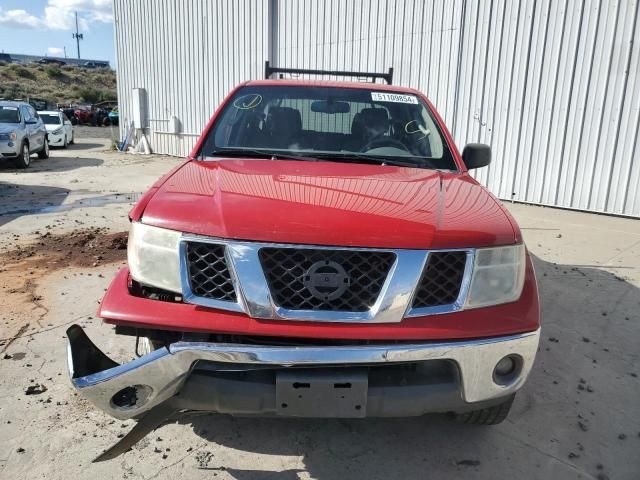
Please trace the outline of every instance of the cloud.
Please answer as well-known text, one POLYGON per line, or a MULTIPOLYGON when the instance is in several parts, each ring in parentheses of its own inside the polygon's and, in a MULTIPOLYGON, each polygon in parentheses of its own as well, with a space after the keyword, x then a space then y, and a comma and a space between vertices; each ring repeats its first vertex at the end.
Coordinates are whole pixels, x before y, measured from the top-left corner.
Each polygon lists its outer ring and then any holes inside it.
POLYGON ((47 50, 47 55, 52 56, 63 56, 64 54, 64 50, 63 48, 55 47, 48 47, 47 50))
POLYGON ((17 28, 38 28, 40 25, 40 18, 30 14, 26 11, 21 9, 4 11, 1 7, 0 9, 0 25, 17 28))
POLYGON ((73 30, 75 26, 75 12, 78 12, 78 22, 80 30, 89 31, 91 23, 111 23, 113 19, 112 5, 111 0, 49 0, 43 12, 38 16, 21 9, 11 10, 4 10, 0 7, 0 26, 6 26, 16 28, 21 28, 59 30, 73 30))

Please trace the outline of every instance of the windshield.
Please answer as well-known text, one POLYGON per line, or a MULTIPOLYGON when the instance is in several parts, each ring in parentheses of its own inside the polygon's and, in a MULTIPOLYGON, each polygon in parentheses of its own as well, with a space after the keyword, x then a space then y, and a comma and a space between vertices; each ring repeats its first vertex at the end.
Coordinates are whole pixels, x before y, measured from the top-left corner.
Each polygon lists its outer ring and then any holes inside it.
POLYGON ((48 125, 57 125, 61 124, 60 116, 59 115, 51 114, 44 114, 40 113, 39 115, 43 122, 48 125))
POLYGON ((306 86, 278 86, 267 85, 242 87, 231 99, 209 133, 200 156, 205 159, 218 156, 240 155, 286 158, 397 164, 407 166, 456 170, 456 165, 446 143, 427 106, 416 95, 364 89, 306 86))
POLYGON ((0 123, 20 123, 20 118, 19 111, 17 107, 7 106, 0 106, 0 123))

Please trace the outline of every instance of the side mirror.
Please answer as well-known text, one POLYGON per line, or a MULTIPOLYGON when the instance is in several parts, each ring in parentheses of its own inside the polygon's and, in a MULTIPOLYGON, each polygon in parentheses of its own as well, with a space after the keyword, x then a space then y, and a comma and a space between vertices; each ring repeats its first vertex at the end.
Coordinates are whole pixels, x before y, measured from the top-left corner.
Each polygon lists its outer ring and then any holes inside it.
POLYGON ((471 143, 466 145, 463 151, 462 156, 463 161, 468 169, 474 169, 483 167, 489 165, 491 161, 491 150, 488 145, 477 143, 471 143))

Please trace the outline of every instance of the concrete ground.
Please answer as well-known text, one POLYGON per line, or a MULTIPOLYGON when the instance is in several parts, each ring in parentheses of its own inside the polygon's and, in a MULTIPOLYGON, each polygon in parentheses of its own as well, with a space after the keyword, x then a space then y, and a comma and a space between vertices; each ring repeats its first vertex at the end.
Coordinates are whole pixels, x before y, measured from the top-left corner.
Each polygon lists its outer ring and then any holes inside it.
POLYGON ((122 239, 128 225, 126 213, 139 195, 178 160, 161 156, 134 156, 108 151, 109 139, 80 138, 69 150, 54 150, 50 160, 34 159, 31 168, 23 172, 0 166, 0 440, 0 478, 114 478, 149 479, 153 478, 308 479, 483 478, 640 479, 640 356, 640 221, 514 204, 508 205, 522 227, 527 244, 534 255, 543 305, 543 332, 538 359, 528 382, 518 395, 508 421, 496 427, 461 426, 440 415, 409 419, 337 420, 253 419, 206 415, 164 427, 145 438, 133 450, 112 461, 92 465, 91 460, 125 433, 134 423, 113 421, 75 394, 66 376, 65 328, 73 322, 85 326, 94 341, 117 360, 133 358, 134 339, 114 337, 112 329, 94 318, 96 307, 113 274, 125 261, 122 239))

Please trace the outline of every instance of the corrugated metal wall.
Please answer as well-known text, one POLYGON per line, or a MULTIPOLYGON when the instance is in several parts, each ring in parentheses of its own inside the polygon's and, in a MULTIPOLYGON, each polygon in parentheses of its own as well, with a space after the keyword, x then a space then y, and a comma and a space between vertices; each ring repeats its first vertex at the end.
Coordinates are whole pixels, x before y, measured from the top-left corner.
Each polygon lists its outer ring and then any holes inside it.
POLYGON ((138 87, 146 88, 148 100, 149 124, 149 138, 153 151, 181 156, 187 155, 193 147, 204 126, 219 103, 234 86, 243 81, 263 76, 265 60, 268 56, 267 27, 269 5, 267 0, 228 0, 212 1, 168 0, 114 0, 115 38, 117 57, 118 92, 121 122, 121 137, 132 120, 132 89, 138 87), (181 135, 168 134, 170 119, 174 114, 181 122, 181 135))
MULTIPOLYGON (((491 166, 479 171, 476 177, 501 198, 640 217, 640 36, 637 0, 521 0, 291 0, 174 2, 167 0, 115 0, 116 10, 120 100, 126 113, 128 93, 133 86, 148 87, 152 117, 151 130, 161 129, 170 112, 182 119, 184 132, 198 133, 226 91, 241 80, 261 77, 264 59, 282 67, 385 71, 390 65, 395 68, 394 83, 418 88, 429 96, 445 119, 461 149, 468 142, 490 143, 495 157, 491 166)), ((159 152, 185 154, 194 138, 152 134, 152 147, 159 152)))

